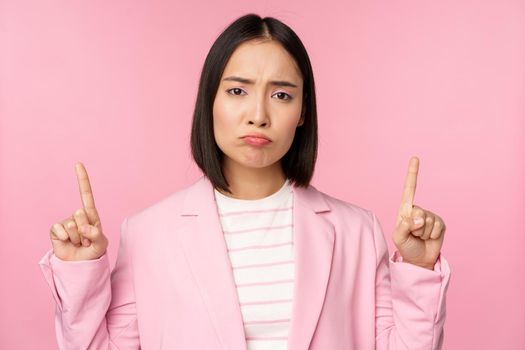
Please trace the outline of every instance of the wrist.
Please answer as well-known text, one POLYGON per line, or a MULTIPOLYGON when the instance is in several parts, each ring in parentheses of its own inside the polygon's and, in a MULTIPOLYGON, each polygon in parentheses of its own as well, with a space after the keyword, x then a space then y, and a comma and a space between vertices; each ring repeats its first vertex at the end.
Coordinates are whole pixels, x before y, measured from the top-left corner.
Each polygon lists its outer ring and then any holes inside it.
POLYGON ((414 262, 404 259, 402 255, 400 254, 399 250, 396 250, 392 256, 393 263, 394 262, 402 262, 411 264, 420 267, 431 270, 434 270, 435 264, 430 264, 418 263, 414 262))
POLYGON ((434 265, 422 264, 413 263, 406 261, 403 262, 408 263, 409 263, 414 265, 420 267, 431 270, 434 270, 434 265))

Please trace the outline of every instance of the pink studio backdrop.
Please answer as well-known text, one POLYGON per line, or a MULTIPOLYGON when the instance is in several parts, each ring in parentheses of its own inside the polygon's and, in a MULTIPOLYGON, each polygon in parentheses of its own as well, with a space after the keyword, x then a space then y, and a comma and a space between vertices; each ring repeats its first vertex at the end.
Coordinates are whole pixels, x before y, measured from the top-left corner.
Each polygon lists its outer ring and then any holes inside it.
POLYGON ((317 84, 320 136, 320 151, 313 185, 324 192, 374 211, 380 218, 392 252, 391 236, 409 157, 416 154, 421 160, 415 203, 442 216, 447 224, 443 253, 451 264, 452 276, 448 293, 444 349, 525 349, 525 232, 525 3, 521 1, 325 1, 318 3, 270 1, 250 4, 242 0, 225 3, 97 1, 88 2, 3 0, 0 4, 0 258, 0 349, 56 349, 53 319, 55 305, 37 263, 50 246, 49 227, 81 206, 74 169, 75 160, 83 161, 90 175, 97 206, 110 240, 109 255, 113 266, 116 258, 120 224, 126 216, 193 182, 200 174, 189 155, 190 126, 200 71, 206 54, 217 35, 234 19, 249 12, 278 17, 297 31, 311 55, 317 84))

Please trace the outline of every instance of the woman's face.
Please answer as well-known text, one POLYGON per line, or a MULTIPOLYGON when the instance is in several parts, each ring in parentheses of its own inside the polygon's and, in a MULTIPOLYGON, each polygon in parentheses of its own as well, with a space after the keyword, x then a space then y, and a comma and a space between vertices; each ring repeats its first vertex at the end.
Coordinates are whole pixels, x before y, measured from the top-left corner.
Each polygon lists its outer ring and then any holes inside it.
POLYGON ((277 41, 248 41, 240 45, 231 56, 224 70, 213 106, 213 121, 215 141, 224 154, 224 166, 228 171, 239 167, 250 168, 262 168, 272 166, 280 171, 280 159, 286 154, 292 143, 296 128, 304 122, 301 118, 303 94, 303 81, 300 71, 291 55, 277 41), (270 142, 260 143, 261 139, 242 138, 254 133, 266 136, 270 142))

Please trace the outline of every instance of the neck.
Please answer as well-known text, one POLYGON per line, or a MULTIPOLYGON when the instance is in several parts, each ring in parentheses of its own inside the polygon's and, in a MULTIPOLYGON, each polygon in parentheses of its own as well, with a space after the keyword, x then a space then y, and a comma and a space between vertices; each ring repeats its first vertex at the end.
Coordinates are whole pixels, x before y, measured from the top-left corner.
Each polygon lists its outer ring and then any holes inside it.
POLYGON ((284 185, 286 178, 282 169, 280 161, 266 168, 249 168, 231 164, 225 163, 223 169, 224 174, 229 184, 229 190, 233 193, 225 193, 221 190, 218 191, 229 197, 246 200, 252 200, 264 198, 276 192, 284 185))

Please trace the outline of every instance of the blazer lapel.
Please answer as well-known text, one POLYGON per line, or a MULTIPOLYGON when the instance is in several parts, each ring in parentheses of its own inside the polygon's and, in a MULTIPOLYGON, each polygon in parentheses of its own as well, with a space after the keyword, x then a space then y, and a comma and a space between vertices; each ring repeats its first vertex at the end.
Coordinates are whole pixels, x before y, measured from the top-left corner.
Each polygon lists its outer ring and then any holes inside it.
POLYGON ((294 196, 293 210, 295 275, 292 314, 288 343, 288 350, 307 350, 309 346, 318 321, 323 304, 331 267, 335 235, 333 225, 319 214, 330 210, 321 193, 311 186, 306 189, 293 186, 294 196))
POLYGON ((247 345, 245 339, 243 321, 232 270, 215 201, 212 184, 207 178, 202 177, 187 189, 181 215, 186 216, 189 223, 179 230, 178 234, 182 242, 186 257, 199 288, 204 302, 209 312, 210 318, 225 349, 246 349, 247 345))
MULTIPOLYGON (((225 349, 246 349, 246 345, 242 316, 230 262, 214 197, 212 183, 203 176, 186 190, 181 216, 187 216, 188 223, 177 229, 186 257, 199 288, 204 302, 209 311, 210 318, 225 349)), ((292 314, 288 343, 288 350, 308 350, 323 304, 331 266, 334 241, 334 230, 332 225, 318 213, 330 210, 322 195, 312 186, 306 189, 293 186, 294 198, 293 212, 295 275, 292 314)))

